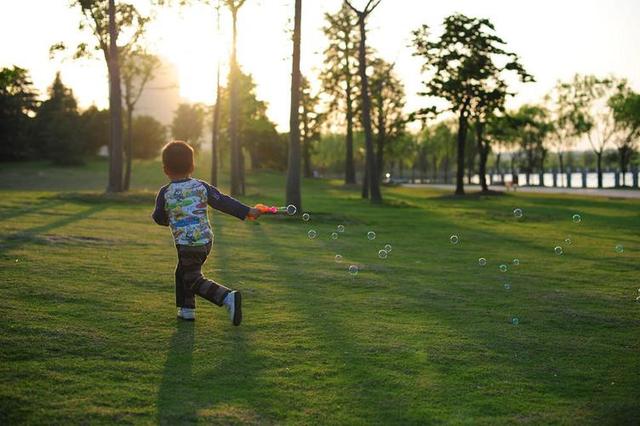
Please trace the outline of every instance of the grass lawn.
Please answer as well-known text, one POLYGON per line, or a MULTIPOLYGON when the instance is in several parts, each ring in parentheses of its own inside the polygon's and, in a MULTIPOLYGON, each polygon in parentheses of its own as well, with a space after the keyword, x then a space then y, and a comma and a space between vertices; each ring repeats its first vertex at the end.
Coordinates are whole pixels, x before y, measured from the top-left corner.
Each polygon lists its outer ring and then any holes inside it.
MULTIPOLYGON (((96 162, 80 169, 44 168, 42 164, 0 165, 0 424, 192 423, 455 424, 638 424, 640 420, 640 303, 636 302, 640 285, 640 201, 527 194, 457 198, 436 190, 385 188, 385 205, 373 207, 360 199, 358 189, 345 189, 338 181, 304 181, 303 196, 310 223, 296 217, 266 217, 255 223, 244 223, 217 213, 211 214, 217 240, 204 272, 213 279, 244 291, 244 323, 236 329, 230 325, 226 312, 200 299, 196 323, 179 323, 175 318, 173 275, 175 254, 169 232, 150 220, 155 192, 164 182, 156 162, 136 163, 134 173, 135 192, 117 197, 103 197, 106 163, 96 162), (394 249, 384 261, 376 254, 388 242, 394 249), (335 242, 328 236, 341 223, 346 229, 335 242), (346 272, 351 263, 360 267, 357 277, 346 272), (513 217, 514 207, 524 209, 523 219, 513 217), (319 231, 317 240, 307 239, 308 229, 319 231), (369 229, 378 233, 375 241, 366 240, 369 229), (461 239, 455 246, 448 241, 453 233, 461 239), (563 246, 564 255, 553 254, 556 245, 563 246), (582 215, 581 224, 571 222, 575 213, 582 215), (478 265, 479 256, 488 259, 485 268, 478 265), (500 273, 499 264, 508 264, 509 271, 500 273), (618 243, 625 247, 622 254, 613 249, 618 243), (344 256, 343 263, 335 263, 335 254, 344 256)), ((284 176, 271 173, 249 175, 246 202, 282 203, 284 176)))

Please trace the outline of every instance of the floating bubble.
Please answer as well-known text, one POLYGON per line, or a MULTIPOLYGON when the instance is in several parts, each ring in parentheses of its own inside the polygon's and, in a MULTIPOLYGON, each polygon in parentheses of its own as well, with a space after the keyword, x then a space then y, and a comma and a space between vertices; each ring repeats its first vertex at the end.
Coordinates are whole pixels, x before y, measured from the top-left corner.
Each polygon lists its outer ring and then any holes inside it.
POLYGON ((572 242, 571 238, 568 237, 564 240, 567 245, 571 245, 572 243, 572 242))
POLYGON ((357 265, 350 265, 348 271, 349 269, 349 273, 354 276, 358 274, 359 269, 357 265))
POLYGON ((521 263, 520 262, 518 258, 514 258, 512 262, 513 264, 513 265, 517 266, 521 263))
POLYGON ((292 204, 291 204, 286 207, 286 210, 289 215, 293 215, 296 214, 297 210, 296 206, 292 204))
POLYGON ((510 290, 511 289, 511 285, 509 283, 505 283, 503 286, 506 290, 510 290))
POLYGON ((330 236, 332 240, 334 240, 338 239, 338 233, 334 232, 332 232, 330 236))
POLYGON ((374 240, 376 237, 376 233, 373 231, 369 231, 367 234, 368 241, 369 240, 374 240))
POLYGON ((504 273, 505 272, 507 272, 508 268, 506 264, 502 264, 499 266, 499 270, 504 273))
POLYGON ((337 230, 339 233, 343 233, 345 230, 345 229, 344 225, 339 225, 337 226, 337 230))
POLYGON ((518 325, 519 323, 519 319, 517 317, 513 317, 511 320, 511 323, 514 325, 518 325))
POLYGON ((15 262, 18 263, 19 261, 19 259, 15 259, 15 262))
POLYGON ((486 259, 481 257, 481 258, 478 259, 478 264, 481 266, 485 266, 487 264, 487 260, 486 259))
POLYGON ((385 244, 384 249, 387 253, 391 252, 392 250, 392 246, 389 244, 385 244))
POLYGON ((523 210, 519 208, 517 208, 513 210, 513 213, 516 218, 520 218, 523 217, 523 210))
POLYGON ((624 252, 624 249, 622 245, 620 244, 619 244, 615 246, 615 249, 616 253, 620 253, 619 254, 624 252))
POLYGON ((580 223, 582 219, 580 215, 578 214, 574 214, 572 217, 572 221, 575 223, 580 223))
POLYGON ((459 240, 459 239, 458 235, 452 234, 449 239, 452 245, 453 244, 458 244, 459 240))
POLYGON ((388 255, 388 252, 385 250, 383 249, 378 251, 378 257, 382 259, 386 259, 388 255))
POLYGON ((336 254, 335 257, 335 262, 337 263, 341 263, 343 260, 343 256, 339 254, 336 254))
POLYGON ((310 215, 308 213, 304 213, 302 216, 303 221, 309 221, 310 219, 310 215))
POLYGON ((314 229, 308 231, 308 238, 311 239, 315 239, 317 237, 317 233, 314 229))
POLYGON ((558 255, 562 255, 563 253, 563 248, 560 246, 556 246, 554 249, 555 254, 558 255))

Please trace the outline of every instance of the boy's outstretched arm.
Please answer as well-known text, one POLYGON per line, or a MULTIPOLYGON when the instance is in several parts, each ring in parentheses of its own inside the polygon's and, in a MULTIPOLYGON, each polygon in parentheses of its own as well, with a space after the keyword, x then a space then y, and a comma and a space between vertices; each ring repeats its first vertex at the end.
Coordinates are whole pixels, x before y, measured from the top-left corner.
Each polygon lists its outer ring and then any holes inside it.
POLYGON ((152 218, 158 225, 167 226, 169 225, 169 220, 167 212, 165 208, 165 198, 166 186, 161 188, 156 197, 155 209, 152 214, 152 218))
POLYGON ((254 209, 229 196, 222 193, 216 188, 206 182, 202 181, 201 182, 207 190, 209 207, 210 206, 215 209, 236 217, 239 219, 244 220, 250 215, 257 217, 255 214, 254 209))

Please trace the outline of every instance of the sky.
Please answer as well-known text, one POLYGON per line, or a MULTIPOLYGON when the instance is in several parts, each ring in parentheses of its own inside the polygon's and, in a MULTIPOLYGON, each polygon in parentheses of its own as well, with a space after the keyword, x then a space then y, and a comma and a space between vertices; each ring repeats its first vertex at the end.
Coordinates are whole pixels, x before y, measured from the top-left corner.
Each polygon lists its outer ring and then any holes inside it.
MULTIPOLYGON (((499 0, 383 0, 368 22, 368 43, 385 59, 396 64, 395 69, 405 85, 408 112, 427 106, 428 100, 415 94, 421 89, 420 59, 412 56, 410 45, 411 31, 426 23, 437 32, 445 16, 459 12, 470 16, 488 18, 495 24, 497 34, 507 42, 507 48, 519 55, 524 66, 536 78, 536 82, 511 86, 518 94, 509 100, 508 107, 540 101, 559 79, 569 79, 576 73, 619 76, 627 79, 636 91, 640 90, 640 0, 541 0, 534 2, 499 0)), ((60 40, 70 45, 91 38, 78 30, 79 10, 69 7, 70 0, 0 0, 2 11, 0 15, 0 66, 16 65, 29 69, 36 86, 44 96, 57 70, 61 70, 64 83, 72 87, 81 107, 93 105, 107 107, 108 90, 104 58, 75 61, 63 57, 49 58, 48 48, 60 40)), ((175 65, 178 70, 181 96, 187 101, 213 103, 215 99, 216 61, 226 67, 230 40, 230 14, 223 9, 220 32, 216 31, 215 7, 202 4, 188 7, 150 8, 150 1, 130 0, 144 13, 155 14, 146 38, 150 50, 175 65)), ((238 59, 244 70, 252 74, 257 84, 257 96, 268 103, 268 114, 282 132, 288 130, 292 40, 287 29, 292 27, 293 0, 247 0, 239 14, 238 59)), ((322 52, 326 44, 322 29, 325 13, 338 10, 342 0, 303 0, 302 25, 302 73, 310 78, 315 88, 320 89, 315 78, 322 66, 322 52)), ((366 0, 354 0, 354 4, 363 4, 366 0)))

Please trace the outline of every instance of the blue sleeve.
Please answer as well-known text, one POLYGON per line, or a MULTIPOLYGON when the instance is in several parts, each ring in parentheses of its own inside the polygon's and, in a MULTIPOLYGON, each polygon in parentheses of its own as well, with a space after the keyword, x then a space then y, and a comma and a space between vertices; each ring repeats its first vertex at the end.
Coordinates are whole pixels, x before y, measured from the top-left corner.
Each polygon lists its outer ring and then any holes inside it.
POLYGON ((153 220, 159 225, 165 226, 169 226, 169 220, 167 212, 165 208, 165 195, 168 185, 166 185, 160 189, 156 197, 155 208, 152 215, 153 220))
POLYGON ((250 207, 233 198, 222 193, 217 188, 203 181, 199 181, 206 187, 208 198, 208 205, 215 209, 236 217, 239 219, 244 220, 247 216, 250 210, 250 207))

